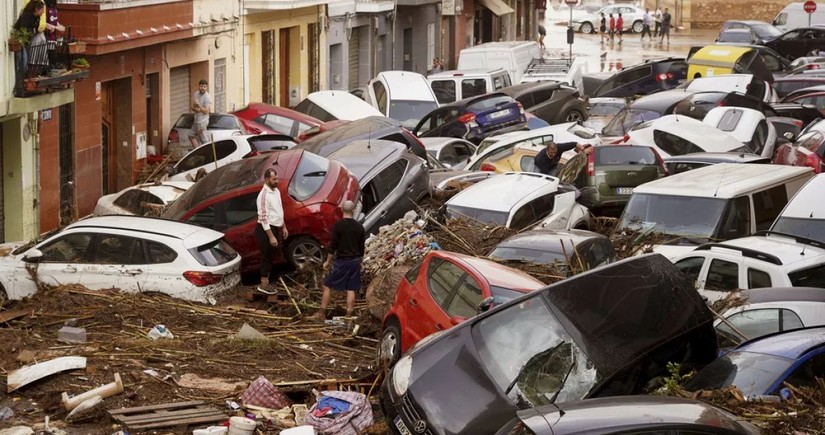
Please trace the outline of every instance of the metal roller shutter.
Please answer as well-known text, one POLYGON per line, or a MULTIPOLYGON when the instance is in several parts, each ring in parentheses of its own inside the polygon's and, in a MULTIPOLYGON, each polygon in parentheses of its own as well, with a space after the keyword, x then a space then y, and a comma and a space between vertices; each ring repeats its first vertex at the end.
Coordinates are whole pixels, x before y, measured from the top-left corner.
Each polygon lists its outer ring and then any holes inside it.
POLYGON ((348 44, 348 49, 349 79, 348 81, 350 90, 360 87, 359 80, 359 52, 360 48, 359 39, 359 27, 355 27, 351 29, 351 35, 348 44))
POLYGON ((191 97, 190 86, 190 70, 188 65, 171 69, 170 74, 170 120, 173 125, 182 114, 190 112, 189 101, 191 97))

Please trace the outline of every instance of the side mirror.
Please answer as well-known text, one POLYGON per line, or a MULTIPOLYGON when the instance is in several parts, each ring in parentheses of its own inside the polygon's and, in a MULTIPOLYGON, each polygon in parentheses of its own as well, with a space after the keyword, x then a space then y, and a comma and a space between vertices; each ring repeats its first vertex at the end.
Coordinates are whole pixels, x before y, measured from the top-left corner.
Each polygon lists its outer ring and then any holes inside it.
POLYGON ((491 308, 492 308, 494 302, 494 298, 495 297, 491 296, 482 300, 479 304, 477 308, 477 312, 480 314, 487 311, 491 308))
POLYGON ((465 317, 458 316, 454 316, 450 318, 450 323, 453 325, 457 325, 467 320, 465 317))
POLYGON ((41 261, 43 257, 43 253, 38 249, 32 249, 24 256, 23 261, 27 262, 28 263, 37 263, 41 261))

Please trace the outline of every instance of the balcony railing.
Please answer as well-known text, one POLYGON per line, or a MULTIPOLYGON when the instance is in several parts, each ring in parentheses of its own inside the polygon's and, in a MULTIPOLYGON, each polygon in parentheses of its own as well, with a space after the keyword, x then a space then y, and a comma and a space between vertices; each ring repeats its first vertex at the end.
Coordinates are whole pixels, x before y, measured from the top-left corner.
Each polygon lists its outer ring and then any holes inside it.
POLYGON ((27 97, 52 91, 69 88, 73 83, 89 76, 88 63, 84 65, 78 63, 79 59, 78 52, 82 52, 82 43, 70 42, 68 38, 55 41, 48 41, 41 43, 32 43, 15 53, 15 97, 27 97))

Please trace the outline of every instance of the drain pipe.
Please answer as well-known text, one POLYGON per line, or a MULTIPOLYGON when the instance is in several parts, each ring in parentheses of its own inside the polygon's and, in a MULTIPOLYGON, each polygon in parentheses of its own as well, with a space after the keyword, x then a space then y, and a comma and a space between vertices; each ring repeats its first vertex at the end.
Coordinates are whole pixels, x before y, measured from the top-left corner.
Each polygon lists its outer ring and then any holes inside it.
POLYGON ((397 2, 393 2, 394 4, 392 16, 392 63, 391 61, 392 70, 396 70, 396 31, 397 11, 398 7, 397 2))

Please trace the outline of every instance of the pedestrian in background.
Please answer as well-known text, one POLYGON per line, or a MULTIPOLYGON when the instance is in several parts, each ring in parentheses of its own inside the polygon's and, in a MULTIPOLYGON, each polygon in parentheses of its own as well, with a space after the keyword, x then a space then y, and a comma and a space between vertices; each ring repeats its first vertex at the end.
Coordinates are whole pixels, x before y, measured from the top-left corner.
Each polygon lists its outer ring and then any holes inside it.
POLYGON ((606 35, 606 20, 605 15, 602 11, 600 14, 600 25, 599 29, 601 41, 601 44, 604 44, 606 35))
POLYGON ((615 18, 614 18, 612 13, 610 13, 609 16, 609 38, 611 42, 613 41, 615 32, 615 18))
POLYGON ((562 154, 567 151, 574 149, 580 152, 583 151, 589 154, 593 151, 590 144, 581 144, 574 142, 569 142, 558 144, 555 143, 552 137, 546 144, 545 150, 538 153, 534 158, 534 164, 538 172, 547 175, 556 176, 558 169, 558 164, 562 154))
POLYGON ((365 247, 365 231, 362 224, 353 218, 355 204, 351 201, 345 201, 342 205, 343 218, 336 222, 332 228, 330 245, 324 269, 329 271, 323 282, 323 292, 320 310, 311 317, 317 320, 325 321, 332 290, 346 292, 346 317, 352 317, 354 310, 354 305, 357 291, 361 290, 361 265, 365 247))
POLYGON ((444 71, 444 67, 442 62, 439 58, 435 57, 437 58, 433 58, 433 66, 429 74, 435 74, 440 73, 444 71))
POLYGON ((538 41, 543 52, 544 50, 545 52, 545 47, 544 40, 546 36, 546 30, 544 26, 539 24, 538 29, 538 35, 539 33, 538 41))
POLYGON ((616 22, 616 31, 618 35, 619 40, 619 44, 621 44, 623 39, 623 27, 624 23, 623 18, 621 13, 619 13, 616 22))
POLYGON ((191 108, 194 113, 194 119, 192 129, 192 135, 189 137, 193 147, 197 147, 208 142, 207 132, 209 117, 212 107, 212 99, 208 91, 208 83, 206 79, 201 79, 199 82, 198 90, 192 95, 191 108))
POLYGON ((655 26, 654 33, 654 37, 658 37, 661 31, 662 15, 662 13, 661 8, 657 8, 656 12, 655 10, 654 19, 655 26))
POLYGON ((256 290, 266 294, 275 294, 276 292, 270 284, 270 272, 276 250, 281 250, 285 239, 289 236, 285 226, 284 215, 281 196, 278 188, 279 180, 278 173, 274 169, 270 168, 264 172, 264 184, 256 200, 256 204, 258 216, 254 234, 261 251, 260 270, 260 284, 256 290))
POLYGON ((660 43, 664 41, 665 36, 667 36, 667 42, 669 45, 670 39, 670 30, 672 17, 669 11, 669 8, 665 8, 665 10, 662 19, 661 36, 660 43))
POLYGON ((651 25, 653 19, 650 12, 649 7, 645 13, 643 17, 643 28, 641 34, 641 41, 644 37, 646 33, 652 42, 651 25))

